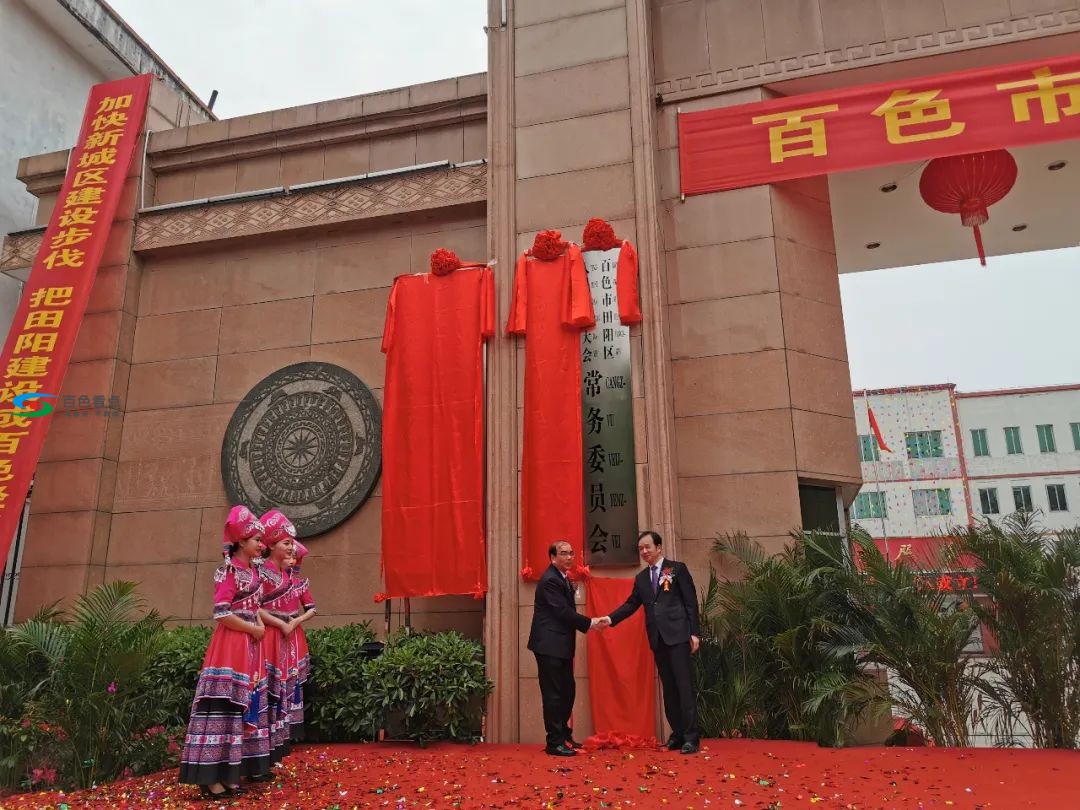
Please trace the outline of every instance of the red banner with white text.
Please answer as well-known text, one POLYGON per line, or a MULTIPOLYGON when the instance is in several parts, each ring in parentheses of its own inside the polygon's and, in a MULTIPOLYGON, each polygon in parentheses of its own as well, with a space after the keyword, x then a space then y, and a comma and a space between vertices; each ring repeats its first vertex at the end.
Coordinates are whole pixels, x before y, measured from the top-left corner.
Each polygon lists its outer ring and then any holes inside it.
POLYGON ((883 165, 921 161, 938 157, 1080 138, 1080 54, 1003 66, 995 66, 908 80, 819 92, 678 115, 681 193, 692 195, 883 165))
POLYGON ((90 91, 81 130, 69 160, 67 172, 0 357, 0 509, 0 560, 6 559, 53 412, 52 400, 58 397, 99 264, 103 254, 142 127, 152 79, 148 74, 94 86, 90 91))

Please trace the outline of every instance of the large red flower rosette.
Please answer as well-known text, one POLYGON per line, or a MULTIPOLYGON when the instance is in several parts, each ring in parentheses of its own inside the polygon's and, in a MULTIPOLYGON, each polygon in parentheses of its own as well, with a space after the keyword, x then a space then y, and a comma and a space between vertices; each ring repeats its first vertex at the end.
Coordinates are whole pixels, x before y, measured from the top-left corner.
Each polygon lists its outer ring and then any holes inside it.
POLYGON ((606 221, 600 218, 591 218, 585 227, 582 240, 582 250, 586 251, 599 250, 609 250, 621 246, 622 241, 617 238, 611 225, 606 221))
POLYGON ((451 250, 444 248, 438 248, 431 254, 430 261, 430 269, 432 274, 438 276, 445 276, 462 267, 463 264, 459 257, 451 250))
POLYGON ((529 255, 536 259, 543 261, 549 261, 553 260, 565 252, 569 243, 562 239, 562 233, 557 230, 543 230, 536 235, 533 246, 529 251, 529 255))

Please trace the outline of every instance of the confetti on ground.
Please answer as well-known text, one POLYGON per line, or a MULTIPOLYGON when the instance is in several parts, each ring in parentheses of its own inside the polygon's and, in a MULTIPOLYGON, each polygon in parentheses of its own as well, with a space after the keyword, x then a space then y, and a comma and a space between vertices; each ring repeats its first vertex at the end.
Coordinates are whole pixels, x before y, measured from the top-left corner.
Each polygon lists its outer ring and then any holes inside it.
POLYGON ((881 808, 1003 810, 1076 806, 1076 778, 1080 757, 1076 752, 993 749, 883 748, 826 749, 803 743, 759 741, 709 740, 695 757, 667 751, 589 751, 572 760, 548 758, 539 746, 437 744, 424 749, 401 744, 313 745, 299 747, 276 771, 272 782, 247 786, 248 794, 225 801, 199 801, 196 788, 176 784, 176 769, 79 792, 22 794, 0 797, 0 810, 80 810, 84 808, 205 808, 209 810, 353 810, 357 808, 578 808, 724 808, 877 810, 881 808))

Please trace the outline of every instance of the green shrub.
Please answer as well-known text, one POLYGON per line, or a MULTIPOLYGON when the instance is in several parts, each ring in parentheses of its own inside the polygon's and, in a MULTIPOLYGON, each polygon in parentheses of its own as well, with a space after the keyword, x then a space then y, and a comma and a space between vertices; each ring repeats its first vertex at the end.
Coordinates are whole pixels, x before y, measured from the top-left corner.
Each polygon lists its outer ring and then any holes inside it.
POLYGON ((144 698, 147 726, 161 725, 167 727, 187 726, 196 687, 204 658, 213 628, 202 626, 181 626, 167 630, 164 643, 144 673, 141 683, 144 698))
POLYGON ((25 718, 31 725, 42 724, 57 728, 57 744, 62 753, 58 760, 60 784, 84 787, 116 777, 126 765, 126 755, 134 734, 146 728, 146 701, 140 686, 146 668, 165 641, 164 620, 154 611, 147 612, 132 582, 116 582, 103 585, 76 600, 68 616, 35 618, 9 631, 11 648, 25 658, 28 670, 41 678, 29 686, 25 699, 25 718))
POLYGON ((382 716, 370 700, 369 675, 365 670, 364 645, 375 640, 375 634, 367 622, 336 627, 319 628, 306 633, 311 657, 311 675, 305 691, 305 720, 307 737, 317 742, 375 740, 382 716))
POLYGON ((434 740, 476 741, 480 737, 483 702, 494 686, 486 677, 482 645, 455 632, 444 632, 435 634, 399 635, 392 637, 383 654, 368 664, 374 705, 380 708, 391 735, 424 743, 434 740))

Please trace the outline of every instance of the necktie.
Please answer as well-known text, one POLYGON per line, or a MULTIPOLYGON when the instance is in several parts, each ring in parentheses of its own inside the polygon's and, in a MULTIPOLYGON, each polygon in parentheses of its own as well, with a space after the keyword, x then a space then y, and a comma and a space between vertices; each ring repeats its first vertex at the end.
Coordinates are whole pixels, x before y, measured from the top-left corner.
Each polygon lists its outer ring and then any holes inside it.
POLYGON ((658 572, 656 566, 650 566, 651 574, 651 578, 654 594, 658 593, 658 588, 659 584, 658 579, 658 572))

